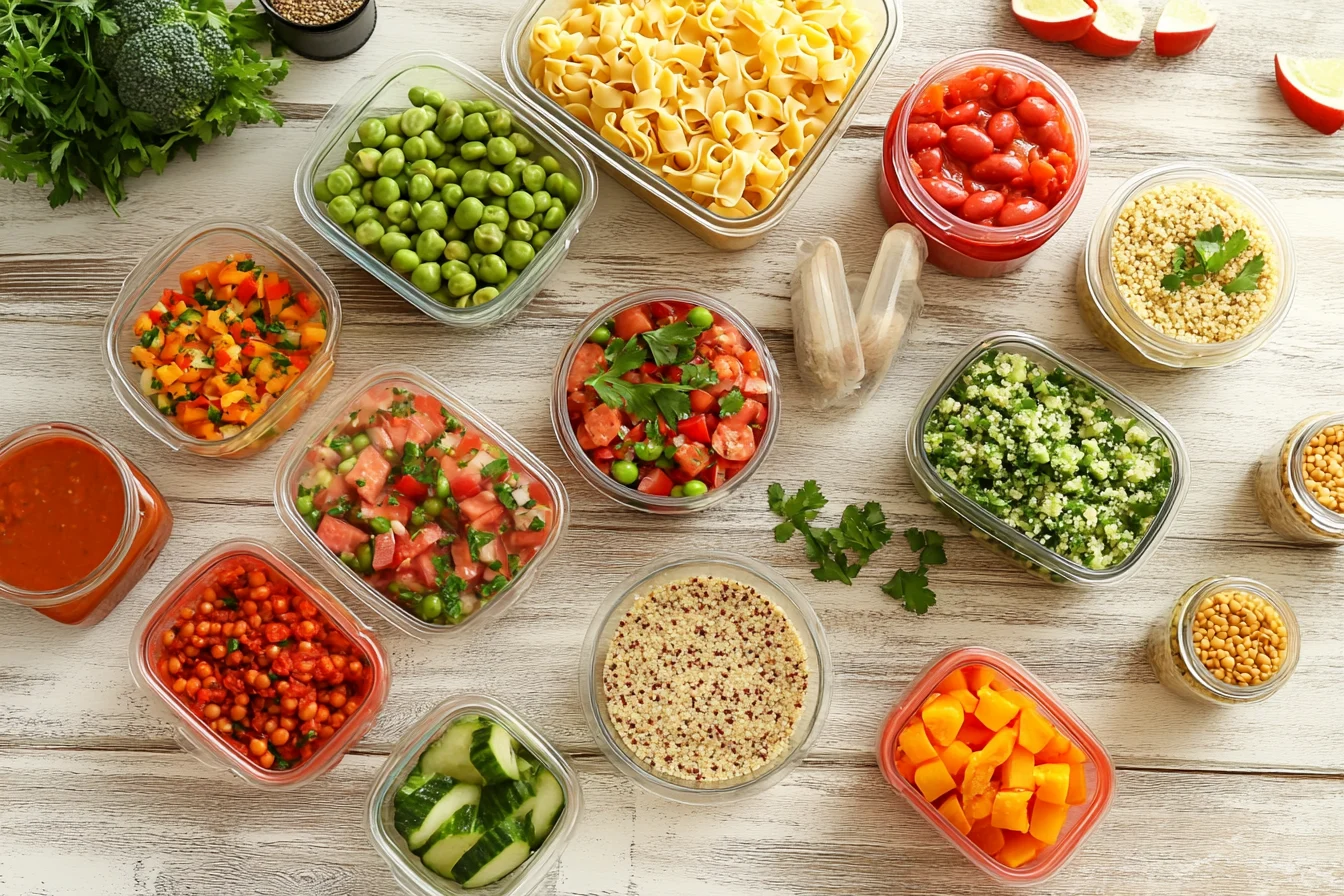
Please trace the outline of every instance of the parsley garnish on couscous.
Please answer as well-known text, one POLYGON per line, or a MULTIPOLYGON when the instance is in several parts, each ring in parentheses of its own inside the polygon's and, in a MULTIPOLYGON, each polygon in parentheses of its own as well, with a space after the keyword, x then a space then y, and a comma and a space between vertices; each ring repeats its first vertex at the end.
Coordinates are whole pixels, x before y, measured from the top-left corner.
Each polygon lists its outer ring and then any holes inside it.
POLYGON ((1102 394, 1090 384, 1060 367, 1049 371, 1023 355, 989 350, 968 365, 933 410, 924 428, 924 447, 937 474, 971 500, 1049 550, 1086 568, 1105 569, 1118 565, 1134 551, 1169 494, 1172 480, 1171 453, 1163 438, 1132 418, 1114 415, 1102 394))

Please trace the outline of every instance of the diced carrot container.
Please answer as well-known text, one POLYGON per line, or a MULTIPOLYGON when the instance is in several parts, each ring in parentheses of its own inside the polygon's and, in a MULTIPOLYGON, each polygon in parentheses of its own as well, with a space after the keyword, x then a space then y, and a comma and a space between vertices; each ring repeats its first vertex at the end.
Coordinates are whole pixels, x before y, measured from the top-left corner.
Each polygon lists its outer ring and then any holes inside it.
POLYGON ((1027 886, 1042 883, 1063 868, 1109 810, 1114 792, 1114 767, 1108 753, 1088 727, 1030 672, 1002 653, 978 646, 950 650, 927 665, 889 714, 878 744, 878 763, 888 783, 979 869, 1006 886, 1027 886))

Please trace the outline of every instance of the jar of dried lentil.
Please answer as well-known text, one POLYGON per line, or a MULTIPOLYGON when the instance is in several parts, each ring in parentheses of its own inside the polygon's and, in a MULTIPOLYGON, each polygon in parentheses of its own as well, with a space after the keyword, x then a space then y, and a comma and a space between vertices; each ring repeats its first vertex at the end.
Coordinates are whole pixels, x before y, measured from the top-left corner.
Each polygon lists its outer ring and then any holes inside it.
POLYGON ((1267 198, 1249 181, 1218 169, 1178 164, 1151 169, 1127 181, 1098 212, 1077 268, 1076 291, 1082 317, 1101 342, 1135 365, 1158 370, 1222 366, 1241 360, 1263 344, 1286 318, 1295 289, 1294 250, 1284 221, 1267 198), (1169 291, 1160 284, 1163 276, 1172 273, 1179 248, 1195 259, 1192 244, 1196 234, 1220 225, 1229 239, 1237 230, 1246 230, 1249 246, 1204 282, 1169 291), (1222 290, 1259 254, 1264 259, 1253 290, 1228 294, 1222 290))
POLYGON ((1300 634, 1295 616, 1284 598, 1266 585, 1245 577, 1215 576, 1195 584, 1177 600, 1170 614, 1159 620, 1152 629, 1148 645, 1149 659, 1160 682, 1173 691, 1192 700, 1228 706, 1255 703, 1267 698, 1285 684, 1295 668, 1300 650, 1300 634))
POLYGON ((1259 462, 1255 477, 1257 500, 1262 516, 1276 532, 1296 542, 1344 546, 1344 413, 1316 414, 1299 423, 1281 442, 1276 441, 1259 462))
POLYGON ((276 37, 297 53, 308 58, 323 61, 339 59, 352 54, 367 42, 376 26, 377 12, 375 0, 260 0, 260 4, 276 37))

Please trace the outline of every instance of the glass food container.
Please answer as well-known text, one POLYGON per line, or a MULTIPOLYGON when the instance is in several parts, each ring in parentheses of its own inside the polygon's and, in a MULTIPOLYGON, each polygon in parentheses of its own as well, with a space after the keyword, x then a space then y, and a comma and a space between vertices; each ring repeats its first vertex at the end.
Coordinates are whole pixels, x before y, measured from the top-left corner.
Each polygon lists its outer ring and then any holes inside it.
POLYGON ((475 893, 484 896, 527 896, 539 888, 572 839, 584 803, 578 777, 560 751, 542 733, 495 698, 466 693, 446 700, 427 713, 392 749, 370 791, 365 821, 373 846, 390 869, 401 890, 411 896, 461 896, 475 893), (468 716, 479 716, 501 724, 518 742, 556 776, 564 793, 565 805, 549 834, 523 865, 495 883, 471 890, 426 868, 394 827, 394 801, 398 790, 419 762, 420 755, 458 720, 468 716))
POLYGON ((971 862, 990 877, 1007 886, 1026 886, 1045 882, 1064 867, 1108 812, 1115 790, 1114 767, 1108 753, 1088 727, 1030 672, 1002 653, 983 647, 965 647, 947 651, 926 666, 889 713, 878 744, 878 764, 887 782, 971 862), (1014 869, 997 861, 951 824, 921 792, 897 770, 895 756, 898 735, 928 696, 947 675, 970 664, 985 665, 1010 682, 1014 688, 1034 700, 1040 713, 1086 755, 1087 798, 1081 805, 1071 806, 1068 818, 1057 842, 1043 850, 1036 858, 1014 869))
POLYGON ((1177 600, 1171 612, 1157 621, 1151 630, 1148 645, 1149 660, 1159 681, 1172 691, 1191 700, 1225 706, 1243 705, 1265 700, 1285 684, 1295 668, 1300 654, 1300 631, 1295 615, 1286 600, 1275 590, 1253 579, 1235 576, 1213 576, 1193 585, 1177 600), (1247 592, 1263 599, 1278 611, 1286 628, 1288 642, 1280 668, 1261 684, 1243 686, 1226 683, 1215 677, 1202 663, 1193 641, 1193 630, 1200 604, 1204 599, 1229 590, 1247 592))
POLYGON ((580 695, 585 717, 600 749, 618 770, 647 790, 666 799, 688 804, 724 804, 753 796, 775 785, 802 762, 821 734, 831 698, 831 659, 825 634, 819 619, 800 591, 774 569, 741 555, 727 552, 700 552, 667 556, 641 567, 617 585, 597 609, 585 638, 580 668, 580 695), (604 695, 603 672, 612 639, 634 602, 651 588, 693 576, 717 576, 751 586, 782 610, 797 632, 806 653, 809 681, 802 711, 786 749, 768 764, 746 776, 722 781, 694 783, 661 774, 641 761, 614 730, 604 695))
POLYGON ((1178 511, 1188 486, 1189 460, 1182 441, 1163 417, 1146 405, 1130 397, 1091 368, 1054 347, 1049 341, 1018 331, 999 331, 985 336, 962 353, 928 389, 906 435, 907 462, 915 488, 963 530, 1009 560, 1048 582, 1111 586, 1129 577, 1144 563, 1164 537, 1178 511), (1090 569, 1045 548, 962 494, 938 474, 924 447, 923 432, 938 402, 962 373, 979 356, 990 349, 1023 354, 1040 365, 1061 367, 1096 388, 1114 412, 1137 420, 1164 440, 1171 458, 1172 478, 1168 495, 1139 544, 1121 563, 1106 569, 1090 569))
POLYGON ((321 394, 331 378, 342 321, 338 292, 329 279, 295 243, 266 225, 208 220, 162 242, 129 273, 108 316, 104 330, 104 360, 119 402, 143 428, 174 451, 183 450, 200 456, 242 458, 260 451, 285 432, 321 394), (232 435, 215 441, 190 436, 156 407, 138 388, 143 370, 130 359, 131 348, 140 344, 133 328, 137 317, 158 302, 165 289, 180 290, 178 275, 196 265, 221 259, 233 252, 249 252, 258 264, 284 274, 297 288, 319 298, 325 315, 328 338, 312 355, 310 365, 256 421, 232 435))
POLYGON ((273 500, 283 523, 320 565, 362 603, 395 628, 421 640, 472 636, 490 619, 498 618, 533 585, 565 532, 569 515, 569 500, 562 483, 548 467, 497 424, 426 373, 412 366, 388 366, 376 369, 348 387, 331 407, 331 411, 293 441, 279 463, 273 500), (455 625, 437 625, 425 622, 371 587, 318 539, 296 507, 296 489, 313 453, 332 430, 361 406, 361 398, 371 389, 388 386, 434 397, 461 421, 480 431, 503 449, 548 490, 553 500, 552 535, 505 589, 455 625))
POLYGON ((900 0, 854 0, 855 5, 869 16, 875 37, 873 52, 832 119, 772 202, 764 210, 745 218, 727 218, 712 212, 666 182, 660 175, 629 156, 565 110, 534 86, 528 74, 530 62, 529 40, 533 23, 544 16, 559 17, 568 7, 566 0, 534 0, 523 5, 512 21, 503 44, 504 73, 511 88, 534 114, 544 118, 594 155, 602 169, 645 202, 717 250, 739 250, 751 246, 777 227, 830 155, 859 110, 900 39, 904 23, 900 0))
POLYGON ((205 765, 228 770, 252 786, 274 790, 297 789, 330 770, 368 733, 386 700, 390 683, 390 667, 379 641, 344 606, 286 556, 261 543, 248 539, 233 539, 214 546, 178 575, 145 611, 131 638, 130 665, 133 678, 141 690, 158 698, 174 726, 174 738, 183 749, 205 765), (336 630, 345 636, 366 658, 372 676, 369 688, 357 710, 311 757, 286 769, 262 768, 190 710, 161 676, 158 667, 164 649, 163 636, 183 606, 196 603, 205 589, 212 586, 225 566, 241 565, 249 571, 269 569, 290 583, 295 593, 312 601, 336 630))
POLYGON ((981 49, 955 55, 930 68, 904 95, 892 113, 885 132, 878 189, 880 204, 889 225, 904 221, 918 228, 928 241, 928 261, 951 274, 969 277, 995 277, 1018 269, 1067 222, 1081 198, 1088 169, 1090 144, 1086 122, 1076 96, 1059 74, 1031 57, 1005 50, 981 49), (931 84, 963 74, 976 66, 1011 68, 1047 85, 1061 108, 1074 134, 1077 171, 1066 195, 1042 217, 1024 224, 1007 227, 990 227, 966 221, 935 203, 910 169, 905 139, 914 103, 931 84))
POLYGON ((1255 486, 1259 508, 1266 522, 1279 534, 1296 542, 1344 546, 1344 515, 1326 508, 1308 491, 1305 480, 1304 458, 1312 440, 1324 429, 1334 426, 1344 426, 1344 413, 1317 414, 1299 423, 1283 440, 1272 445, 1258 463, 1255 478, 1255 486))
POLYGON ((1084 246, 1077 269, 1076 288, 1078 303, 1085 322, 1101 342, 1135 365, 1157 369, 1218 367, 1242 360, 1266 342, 1286 319, 1295 293, 1294 247, 1285 222, 1269 199, 1248 180, 1212 167, 1171 163, 1142 173, 1124 183, 1099 211, 1084 246), (1217 186, 1241 202, 1258 217, 1271 237, 1280 262, 1280 288, 1268 314, 1251 332, 1239 338, 1219 343, 1194 343, 1171 337, 1145 322, 1122 297, 1111 261, 1113 231, 1123 209, 1136 197, 1156 187, 1195 181, 1217 186))
POLYGON ((675 288, 655 288, 629 294, 602 305, 582 321, 563 353, 554 373, 551 400, 551 418, 557 438, 566 456, 587 482, 603 495, 619 504, 649 513, 664 514, 682 514, 708 509, 738 491, 762 464, 776 437, 781 417, 781 389, 778 368, 762 335, 748 320, 725 302, 695 291, 675 288), (734 325, 760 356, 762 370, 770 388, 769 416, 755 453, 740 471, 721 486, 698 496, 677 498, 643 493, 632 487, 624 486, 599 470, 583 450, 568 416, 566 400, 566 378, 579 350, 598 326, 626 308, 657 300, 683 302, 708 308, 734 325))
MULTIPOLYGON (((70 625, 92 625, 102 620, 140 580, 153 564, 173 530, 173 515, 165 499, 149 479, 111 444, 85 428, 69 423, 55 422, 24 427, 0 441, 0 464, 9 455, 56 440, 73 440, 91 447, 106 457, 116 471, 124 500, 124 510, 119 536, 104 560, 81 580, 52 591, 30 591, 11 585, 0 579, 0 597, 21 606, 29 607, 58 622, 70 625)), ((0 523, 7 514, 0 499, 0 523)))
POLYGON ((548 277, 563 260, 574 237, 594 207, 597 191, 597 175, 591 163, 566 137, 517 98, 471 68, 446 55, 427 51, 398 55, 358 82, 333 105, 321 122, 310 148, 299 161, 294 184, 295 198, 304 220, 333 246, 391 290, 435 320, 453 327, 480 328, 501 324, 513 318, 535 297, 548 277), (314 183, 344 161, 349 143, 362 119, 393 114, 408 107, 408 90, 416 85, 438 90, 450 99, 489 99, 512 114, 516 125, 534 139, 542 150, 558 158, 562 172, 578 184, 582 194, 576 207, 569 210, 563 224, 515 280, 494 299, 478 306, 459 308, 440 304, 359 244, 328 216, 313 194, 314 183))

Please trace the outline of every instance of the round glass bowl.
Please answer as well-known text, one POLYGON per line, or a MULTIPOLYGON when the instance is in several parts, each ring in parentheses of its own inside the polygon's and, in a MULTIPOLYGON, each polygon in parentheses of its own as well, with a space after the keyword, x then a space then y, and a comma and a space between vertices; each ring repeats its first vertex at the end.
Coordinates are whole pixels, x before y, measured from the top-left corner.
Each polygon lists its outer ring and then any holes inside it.
POLYGON ((1266 196, 1248 180, 1219 169, 1196 165, 1170 164, 1141 173, 1121 186, 1097 215, 1082 252, 1077 271, 1076 292, 1083 319, 1100 341, 1131 363, 1147 368, 1168 369, 1218 367, 1242 360, 1266 342, 1287 317, 1295 290, 1294 248, 1284 220, 1266 196), (1112 236, 1122 210, 1136 197, 1155 187, 1195 181, 1217 187, 1241 202, 1257 217, 1269 233, 1279 259, 1281 284, 1268 313, 1251 332, 1237 339, 1216 343, 1195 343, 1168 336, 1142 319, 1121 295, 1112 264, 1112 236))
POLYGON ((599 307, 581 322, 562 354, 554 374, 551 401, 551 418, 557 438, 566 456, 586 481, 602 494, 619 504, 649 513, 662 514, 682 514, 704 510, 722 501, 741 488, 763 462, 774 442, 781 419, 781 388, 778 367, 762 335, 748 320, 725 302, 695 291, 676 288, 654 288, 631 293, 599 307), (569 419, 567 405, 566 378, 579 350, 596 328, 626 308, 659 300, 688 303, 708 308, 735 326, 759 356, 763 374, 769 386, 768 418, 754 454, 739 471, 722 485, 698 496, 678 498, 647 494, 619 483, 598 469, 579 444, 577 435, 569 419))
POLYGON ((1148 644, 1149 658, 1159 681, 1172 691, 1191 700, 1226 706, 1248 704, 1265 700, 1283 686, 1292 675, 1300 654, 1300 631, 1295 615, 1286 600, 1275 590, 1253 579, 1234 576, 1215 576, 1196 583, 1177 600, 1171 612, 1156 623, 1151 631, 1148 644), (1288 642, 1280 669, 1261 684, 1244 686, 1228 684, 1216 678, 1203 664, 1195 651, 1192 632, 1200 604, 1204 599, 1227 591, 1242 591, 1260 597, 1278 611, 1286 629, 1288 642))
POLYGON ((650 792, 673 801, 689 804, 723 804, 753 796, 773 786, 801 763, 821 733, 831 697, 831 660, 825 634, 819 619, 802 594, 778 572, 742 555, 725 552, 696 552, 663 557, 634 572, 614 588, 596 611, 585 639, 580 668, 580 695, 584 713, 598 746, 618 770, 650 792), (656 772, 635 755, 616 731, 607 708, 603 674, 613 636, 636 600, 655 587, 692 577, 716 577, 732 580, 756 589, 783 612, 798 634, 806 654, 808 684, 803 707, 786 748, 768 764, 750 774, 729 780, 695 783, 656 772))
POLYGON ((1344 426, 1344 413, 1317 414, 1304 420, 1291 430, 1285 439, 1272 445, 1259 462, 1255 476, 1255 486, 1258 506, 1264 519, 1278 534, 1297 542, 1344 546, 1344 515, 1326 508, 1307 489, 1304 468, 1304 456, 1312 440, 1325 429, 1334 426, 1344 426))
POLYGON ((1076 96, 1056 72, 1029 56, 1004 50, 978 49, 953 56, 928 69, 902 97, 889 119, 884 138, 878 190, 881 208, 889 225, 905 221, 916 227, 928 239, 928 261, 953 275, 982 278, 998 276, 1018 269, 1067 222, 1082 196, 1088 170, 1090 144, 1086 122, 1076 96), (929 86, 982 66, 1011 69, 1046 84, 1068 122, 1074 137, 1077 171, 1065 197, 1043 216, 1029 223, 1008 227, 991 227, 969 222, 936 204, 909 168, 905 137, 915 103, 929 86))

